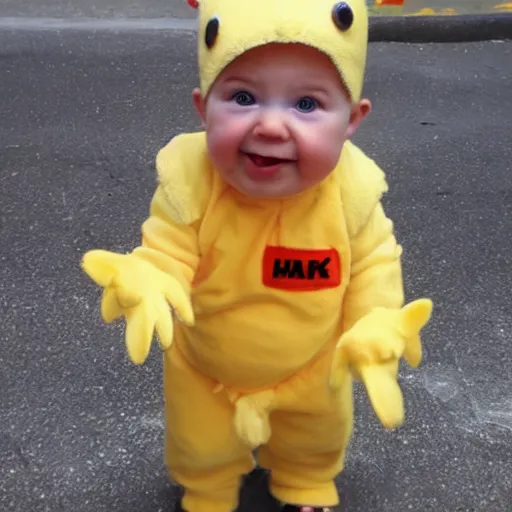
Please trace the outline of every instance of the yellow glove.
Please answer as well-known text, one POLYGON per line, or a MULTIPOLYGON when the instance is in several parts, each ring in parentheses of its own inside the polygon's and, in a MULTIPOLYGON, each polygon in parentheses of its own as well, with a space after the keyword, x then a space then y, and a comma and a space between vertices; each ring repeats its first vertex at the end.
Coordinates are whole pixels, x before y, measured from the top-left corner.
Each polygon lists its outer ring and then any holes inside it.
POLYGON ((382 424, 387 428, 395 428, 403 422, 404 414, 403 397, 397 379, 399 361, 402 355, 411 366, 417 367, 421 361, 422 353, 420 332, 430 319, 433 305, 430 299, 419 299, 396 311, 378 307, 362 318, 340 338, 334 357, 331 375, 331 384, 334 388, 339 386, 348 367, 364 382, 374 410, 382 424))
POLYGON ((190 325, 194 323, 194 316, 190 300, 185 291, 176 279, 147 262, 131 254, 125 255, 99 250, 95 250, 87 252, 82 261, 82 267, 92 280, 104 289, 101 306, 101 313, 105 323, 110 323, 123 315, 126 320, 126 329, 125 340, 130 359, 137 364, 142 364, 148 356, 155 329, 161 346, 164 350, 171 346, 173 339, 173 321, 169 305, 174 309, 184 322, 190 325))

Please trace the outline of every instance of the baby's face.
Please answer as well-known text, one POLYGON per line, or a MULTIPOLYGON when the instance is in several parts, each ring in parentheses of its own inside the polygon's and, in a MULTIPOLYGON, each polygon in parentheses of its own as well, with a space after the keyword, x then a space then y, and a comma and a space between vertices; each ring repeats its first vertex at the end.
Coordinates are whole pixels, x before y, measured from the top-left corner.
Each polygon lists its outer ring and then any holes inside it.
POLYGON ((226 181, 243 194, 255 197, 279 197, 297 194, 317 184, 326 178, 336 166, 344 142, 354 134, 361 120, 371 108, 367 99, 356 105, 352 105, 337 73, 329 58, 315 49, 302 45, 269 44, 246 52, 227 67, 214 84, 206 101, 202 99, 198 90, 194 91, 194 101, 205 125, 210 156, 218 171, 226 181))

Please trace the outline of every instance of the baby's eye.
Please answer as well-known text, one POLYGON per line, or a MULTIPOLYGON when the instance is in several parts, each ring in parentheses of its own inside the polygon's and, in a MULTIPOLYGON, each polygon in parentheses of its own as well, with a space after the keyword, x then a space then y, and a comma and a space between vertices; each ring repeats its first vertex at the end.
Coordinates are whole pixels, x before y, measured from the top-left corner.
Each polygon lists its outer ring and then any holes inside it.
POLYGON ((232 97, 232 98, 238 105, 243 106, 247 106, 251 105, 255 103, 255 100, 253 96, 249 93, 245 91, 240 91, 235 93, 232 97))
POLYGON ((313 111, 314 110, 318 107, 318 104, 316 100, 312 98, 308 97, 304 97, 304 98, 299 99, 296 105, 297 110, 304 113, 308 113, 313 111))

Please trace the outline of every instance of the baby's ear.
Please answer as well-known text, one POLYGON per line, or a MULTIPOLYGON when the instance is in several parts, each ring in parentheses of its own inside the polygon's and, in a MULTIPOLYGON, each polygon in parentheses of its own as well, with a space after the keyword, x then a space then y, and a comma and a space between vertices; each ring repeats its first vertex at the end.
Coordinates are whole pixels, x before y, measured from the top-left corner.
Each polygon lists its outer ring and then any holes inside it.
POLYGON ((201 119, 203 126, 205 126, 206 122, 205 102, 202 96, 199 88, 195 88, 192 93, 192 98, 195 108, 201 119))
POLYGON ((351 109, 349 124, 347 128, 346 138, 349 139, 353 137, 356 133, 361 123, 370 113, 372 108, 371 103, 368 99, 363 99, 354 104, 351 109))
POLYGON ((372 105, 369 99, 363 98, 365 99, 360 100, 359 104, 360 114, 362 115, 363 119, 367 117, 371 112, 372 108, 372 105))

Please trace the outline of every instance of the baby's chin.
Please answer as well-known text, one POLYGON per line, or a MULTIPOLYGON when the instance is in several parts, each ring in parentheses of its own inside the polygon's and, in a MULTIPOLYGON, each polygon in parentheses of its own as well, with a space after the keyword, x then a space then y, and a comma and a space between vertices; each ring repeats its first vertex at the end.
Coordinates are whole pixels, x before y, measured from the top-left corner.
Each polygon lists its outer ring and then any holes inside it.
POLYGON ((300 188, 298 183, 286 177, 279 177, 268 181, 262 180, 252 180, 245 175, 243 178, 234 180, 229 180, 230 185, 243 195, 256 199, 269 199, 290 198, 304 191, 304 189, 300 188))

